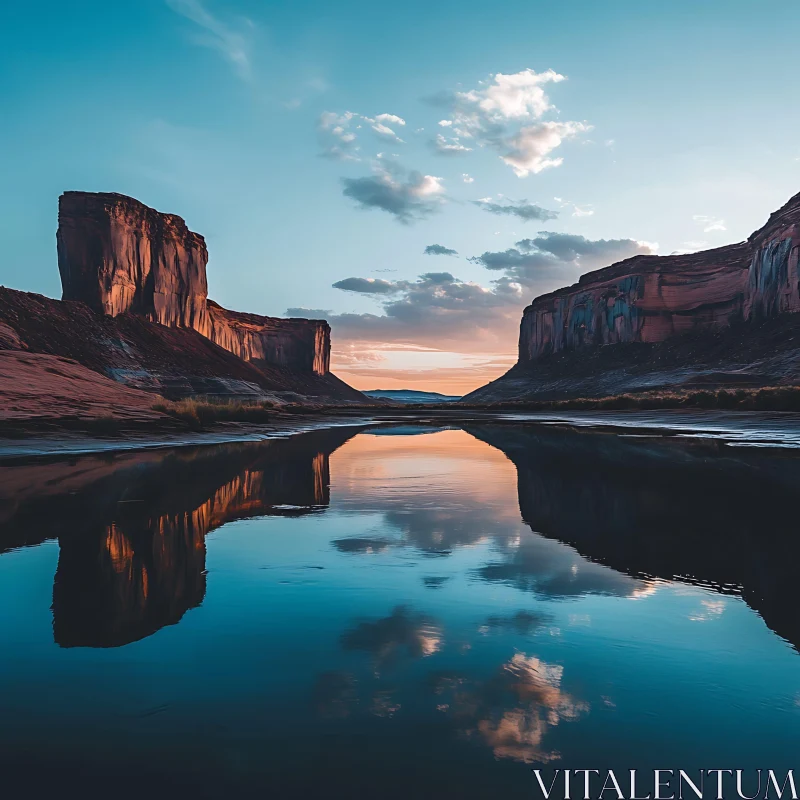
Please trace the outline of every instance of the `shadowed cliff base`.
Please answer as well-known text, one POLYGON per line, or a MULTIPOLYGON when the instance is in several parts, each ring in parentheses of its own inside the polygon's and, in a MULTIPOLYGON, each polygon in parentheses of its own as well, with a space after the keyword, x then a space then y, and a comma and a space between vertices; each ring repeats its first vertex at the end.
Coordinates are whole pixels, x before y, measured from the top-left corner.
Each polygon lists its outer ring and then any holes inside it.
MULTIPOLYGON (((655 395, 688 401, 693 392, 726 389, 733 391, 741 398, 755 396, 761 388, 795 386, 800 379, 800 315, 786 314, 777 318, 751 323, 740 322, 722 330, 691 332, 657 343, 632 342, 562 351, 541 357, 534 362, 519 363, 500 378, 465 396, 461 402, 482 405, 510 401, 551 401, 613 398, 621 395, 642 396, 642 403, 650 402, 655 395)), ((750 406, 745 403, 738 407, 765 408, 758 405, 750 406)), ((726 407, 724 397, 719 407, 726 407)))
POLYGON ((62 646, 113 647, 136 641, 180 620, 186 611, 202 603, 206 590, 205 535, 233 520, 269 515, 300 515, 319 511, 329 506, 329 455, 359 431, 359 427, 329 429, 268 442, 84 457, 74 461, 40 459, 0 466, 0 553, 54 539, 59 541, 59 557, 53 592, 53 626, 55 641, 62 646))
MULTIPOLYGON (((198 395, 210 397, 295 402, 361 402, 366 398, 331 373, 323 375, 257 362, 245 361, 191 329, 168 327, 129 313, 114 317, 98 314, 80 302, 54 300, 41 296, 0 287, 0 352, 8 365, 13 359, 29 361, 28 371, 36 370, 36 358, 26 358, 30 354, 41 354, 67 360, 94 373, 98 383, 115 383, 121 393, 127 388, 150 398, 149 405, 155 403, 154 394, 171 399, 198 395)), ((43 371, 41 393, 54 412, 59 410, 59 394, 47 391, 47 374, 43 371)), ((3 391, 15 389, 19 382, 12 376, 2 382, 3 391)), ((60 416, 74 414, 66 403, 60 416)), ((93 397, 89 391, 80 399, 89 402, 93 397)))

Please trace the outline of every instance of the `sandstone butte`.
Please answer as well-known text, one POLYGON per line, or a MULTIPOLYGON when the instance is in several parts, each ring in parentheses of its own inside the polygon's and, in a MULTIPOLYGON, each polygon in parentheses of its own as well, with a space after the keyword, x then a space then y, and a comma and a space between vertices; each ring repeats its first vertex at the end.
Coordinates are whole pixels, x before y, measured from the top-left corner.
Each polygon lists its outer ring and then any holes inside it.
POLYGON ((583 275, 574 285, 538 297, 524 310, 520 328, 518 362, 507 374, 463 398, 471 402, 604 396, 647 389, 781 385, 800 384, 800 294, 798 284, 798 255, 800 251, 800 197, 798 193, 743 243, 685 255, 637 256, 583 275))
MULTIPOLYGON (((366 398, 330 372, 330 327, 324 320, 284 319, 230 311, 208 299, 207 274, 208 251, 203 236, 189 230, 182 217, 159 212, 130 197, 112 193, 67 192, 60 197, 57 248, 63 295, 62 301, 0 287, 0 363, 4 386, 25 384, 42 388, 51 401, 48 416, 91 416, 99 414, 137 418, 151 414, 152 392, 173 398, 197 395, 254 399, 273 398, 311 402, 363 402, 366 398), (36 382, 30 373, 45 362, 27 357, 35 353, 60 361, 36 382), (81 386, 89 393, 80 400, 81 386)), ((40 417, 43 397, 33 402, 35 391, 26 393, 28 402, 15 389, 13 418, 40 417)))

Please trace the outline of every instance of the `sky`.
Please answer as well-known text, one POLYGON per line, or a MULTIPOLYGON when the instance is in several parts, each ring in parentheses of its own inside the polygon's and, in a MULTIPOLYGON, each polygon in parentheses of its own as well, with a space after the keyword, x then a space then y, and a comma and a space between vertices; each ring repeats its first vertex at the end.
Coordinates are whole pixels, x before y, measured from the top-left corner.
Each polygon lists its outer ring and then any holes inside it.
POLYGON ((75 0, 4 3, 0 9, 0 245, 0 284, 59 298, 55 237, 58 195, 65 190, 117 191, 184 218, 209 244, 209 296, 228 308, 269 315, 325 317, 333 327, 333 371, 359 389, 406 388, 462 394, 502 374, 515 361, 520 314, 535 296, 575 282, 580 274, 634 254, 686 252, 743 240, 800 188, 800 108, 791 34, 800 24, 800 5, 792 0, 669 2, 507 0, 499 6, 470 0, 402 3, 230 0, 75 0))

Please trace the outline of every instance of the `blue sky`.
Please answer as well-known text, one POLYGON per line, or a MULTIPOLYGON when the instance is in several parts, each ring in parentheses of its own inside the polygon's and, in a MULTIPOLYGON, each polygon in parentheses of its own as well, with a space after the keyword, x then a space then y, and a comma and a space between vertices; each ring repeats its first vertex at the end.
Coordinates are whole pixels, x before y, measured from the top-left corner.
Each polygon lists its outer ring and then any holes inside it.
POLYGON ((670 253, 742 240, 800 188, 800 123, 791 32, 800 24, 800 6, 794 2, 551 2, 459 3, 259 2, 252 0, 146 0, 6 3, 0 12, 0 90, 4 102, 0 141, 0 240, 3 246, 0 283, 59 297, 55 247, 57 195, 67 189, 122 192, 183 218, 208 241, 210 295, 227 307, 277 316, 298 308, 327 314, 334 329, 334 368, 359 387, 408 387, 462 391, 500 373, 513 360, 520 312, 536 294, 573 282, 580 273, 636 252, 670 253), (433 243, 458 255, 425 255, 433 243))

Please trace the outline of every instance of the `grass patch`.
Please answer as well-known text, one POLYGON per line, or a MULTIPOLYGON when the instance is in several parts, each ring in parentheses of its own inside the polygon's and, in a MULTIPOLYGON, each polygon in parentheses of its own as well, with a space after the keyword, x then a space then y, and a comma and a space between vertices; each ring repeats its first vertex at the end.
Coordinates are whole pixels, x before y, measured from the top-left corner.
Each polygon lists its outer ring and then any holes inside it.
POLYGON ((727 389, 674 392, 659 391, 633 394, 624 394, 600 398, 579 398, 560 400, 538 401, 530 400, 506 401, 481 405, 459 404, 455 407, 539 410, 543 411, 596 410, 625 410, 684 409, 691 408, 709 410, 774 411, 800 412, 800 387, 796 386, 754 388, 752 389, 727 389))
POLYGON ((236 401, 216 402, 189 398, 174 402, 162 401, 153 405, 154 410, 186 423, 193 430, 202 430, 216 423, 227 422, 265 423, 274 419, 274 404, 268 401, 248 402, 236 401))

